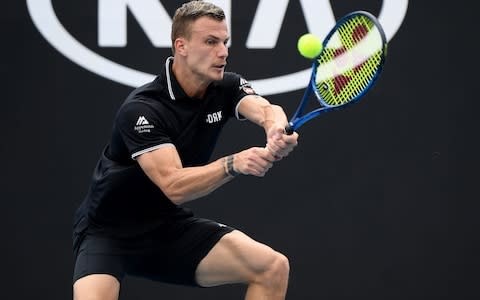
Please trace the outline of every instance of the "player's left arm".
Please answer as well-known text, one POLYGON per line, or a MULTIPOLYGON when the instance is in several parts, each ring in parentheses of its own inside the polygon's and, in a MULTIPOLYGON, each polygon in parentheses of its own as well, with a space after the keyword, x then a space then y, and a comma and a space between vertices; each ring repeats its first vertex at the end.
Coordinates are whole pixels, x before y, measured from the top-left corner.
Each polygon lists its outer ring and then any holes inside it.
POLYGON ((238 108, 238 113, 247 119, 264 128, 267 140, 267 148, 279 159, 280 159, 288 155, 295 147, 298 143, 298 134, 296 133, 289 135, 284 134, 285 127, 288 123, 287 117, 282 107, 271 103, 266 99, 257 95, 246 95, 240 102, 238 108))

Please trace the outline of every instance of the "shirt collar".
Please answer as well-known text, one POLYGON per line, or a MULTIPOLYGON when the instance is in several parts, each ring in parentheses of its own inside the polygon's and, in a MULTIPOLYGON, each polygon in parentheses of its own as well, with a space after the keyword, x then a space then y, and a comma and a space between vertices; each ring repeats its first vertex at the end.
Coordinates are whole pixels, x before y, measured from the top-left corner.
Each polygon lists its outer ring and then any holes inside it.
POLYGON ((167 85, 168 92, 170 97, 172 101, 184 99, 189 99, 190 97, 186 94, 181 86, 177 80, 172 70, 172 66, 174 58, 169 56, 166 60, 165 65, 165 70, 167 85))
POLYGON ((173 57, 169 57, 166 59, 165 66, 165 71, 167 84, 168 90, 171 100, 176 100, 175 96, 173 92, 172 83, 172 77, 174 77, 173 72, 171 72, 171 65, 173 61, 173 57))
MULTIPOLYGON (((185 92, 177 80, 172 70, 172 66, 174 58, 175 57, 169 57, 166 59, 165 66, 165 72, 168 92, 170 97, 172 101, 184 99, 191 99, 185 92)), ((216 82, 214 82, 208 87, 207 91, 213 87, 216 86, 216 82)))

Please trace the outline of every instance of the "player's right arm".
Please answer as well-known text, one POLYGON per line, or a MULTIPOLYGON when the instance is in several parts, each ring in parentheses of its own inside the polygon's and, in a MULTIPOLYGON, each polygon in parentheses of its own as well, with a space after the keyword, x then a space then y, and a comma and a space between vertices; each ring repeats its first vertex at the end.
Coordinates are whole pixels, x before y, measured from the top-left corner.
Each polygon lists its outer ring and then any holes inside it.
MULTIPOLYGON (((193 167, 183 167, 178 153, 175 147, 171 146, 163 147, 140 155, 136 159, 139 164, 145 173, 162 191, 174 204, 181 204, 205 196, 231 180, 233 177, 227 173, 226 164, 226 158, 224 157, 203 166, 193 167)), ((242 174, 257 176, 264 176, 267 171, 271 168, 274 158, 272 154, 264 148, 254 147, 234 154, 234 170, 242 174)))
MULTIPOLYGON (((169 124, 174 124, 177 119, 170 119, 172 114, 166 113, 162 114, 163 110, 162 106, 154 107, 149 103, 140 100, 127 103, 120 110, 117 116, 114 128, 114 132, 118 134, 132 159, 135 159, 149 179, 175 204, 181 204, 205 196, 232 179, 227 169, 226 158, 221 158, 203 166, 187 167, 183 166, 179 153, 168 133, 169 124)), ((264 176, 274 161, 274 156, 263 148, 253 147, 237 153, 233 154, 233 170, 241 174, 257 176, 264 176)))

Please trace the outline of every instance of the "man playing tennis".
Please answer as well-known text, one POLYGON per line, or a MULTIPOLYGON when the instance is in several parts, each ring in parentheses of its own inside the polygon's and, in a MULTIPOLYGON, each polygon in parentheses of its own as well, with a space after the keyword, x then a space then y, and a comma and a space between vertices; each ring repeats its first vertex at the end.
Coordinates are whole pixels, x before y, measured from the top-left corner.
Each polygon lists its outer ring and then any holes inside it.
POLYGON ((126 274, 169 283, 206 287, 232 283, 247 283, 248 287, 245 299, 284 299, 287 291, 289 268, 287 257, 228 226, 197 217, 181 204, 207 195, 240 174, 263 177, 273 163, 288 155, 297 144, 298 134, 282 135, 288 120, 282 109, 256 94, 245 79, 238 75, 224 71, 228 54, 227 43, 229 37, 224 13, 218 6, 202 1, 191 1, 176 10, 172 27, 172 46, 174 57, 167 59, 163 70, 152 82, 134 90, 120 108, 115 119, 111 139, 98 161, 87 196, 76 212, 74 226, 74 299, 118 299, 121 282, 126 274), (245 118, 263 127, 266 133, 266 147, 255 147, 209 162, 217 137, 228 118, 233 116, 239 119, 245 118))

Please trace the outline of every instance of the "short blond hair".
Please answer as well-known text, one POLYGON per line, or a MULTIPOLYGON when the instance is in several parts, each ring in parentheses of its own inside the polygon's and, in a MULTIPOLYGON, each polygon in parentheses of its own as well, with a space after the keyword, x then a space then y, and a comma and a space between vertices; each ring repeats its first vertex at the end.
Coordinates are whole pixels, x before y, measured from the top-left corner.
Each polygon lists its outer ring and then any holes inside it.
POLYGON ((200 0, 196 0, 185 3, 180 7, 176 11, 173 18, 171 34, 172 46, 172 50, 175 54, 175 49, 174 44, 175 40, 179 37, 184 37, 189 39, 191 35, 190 25, 196 20, 201 17, 206 16, 213 19, 220 21, 225 20, 225 14, 223 9, 211 3, 200 0))

